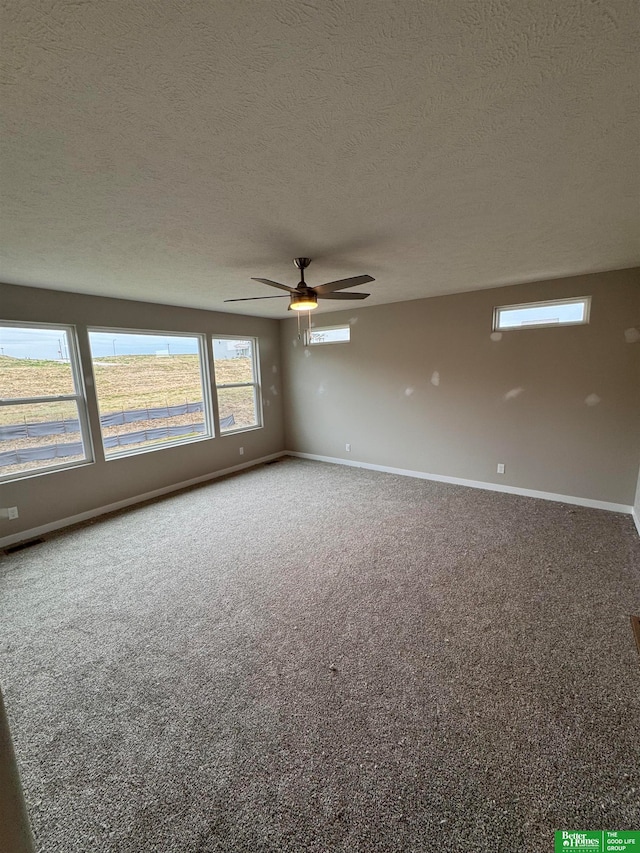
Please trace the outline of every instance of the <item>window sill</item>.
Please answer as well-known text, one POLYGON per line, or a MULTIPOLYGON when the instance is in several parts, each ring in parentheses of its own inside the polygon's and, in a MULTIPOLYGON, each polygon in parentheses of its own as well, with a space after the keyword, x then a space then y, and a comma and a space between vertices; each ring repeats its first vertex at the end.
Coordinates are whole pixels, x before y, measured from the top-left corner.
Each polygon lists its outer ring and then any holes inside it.
POLYGON ((225 437, 231 435, 236 435, 240 433, 246 433, 246 432, 259 430, 265 427, 262 425, 252 425, 254 426, 242 427, 231 430, 227 430, 220 433, 220 438, 225 437))
POLYGON ((45 469, 40 469, 22 472, 13 475, 11 474, 0 477, 0 485, 13 483, 32 478, 90 466, 95 464, 95 460, 87 459, 80 462, 66 464, 64 465, 51 466, 45 469))
POLYGON ((128 450, 124 449, 115 453, 105 454, 105 461, 109 462, 131 457, 168 449, 189 445, 210 440, 217 436, 212 435, 200 435, 187 440, 167 442, 160 444, 128 450))

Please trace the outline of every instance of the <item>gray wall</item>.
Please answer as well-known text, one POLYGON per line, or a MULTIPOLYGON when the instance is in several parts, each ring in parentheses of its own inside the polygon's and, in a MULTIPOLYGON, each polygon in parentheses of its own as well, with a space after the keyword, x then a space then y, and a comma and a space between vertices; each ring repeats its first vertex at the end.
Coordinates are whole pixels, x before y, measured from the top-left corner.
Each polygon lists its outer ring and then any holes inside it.
MULTIPOLYGON (((640 342, 629 343, 624 331, 640 324, 640 270, 624 270, 365 308, 316 315, 317 326, 352 322, 352 343, 305 348, 296 339, 295 319, 280 324, 285 390, 286 446, 290 450, 629 505, 634 504, 640 452, 640 342), (591 324, 584 326, 504 331, 499 342, 491 339, 493 306, 584 295, 592 295, 591 324), (498 461, 506 464, 505 475, 495 473, 498 461), (344 452, 347 441, 352 445, 351 453, 344 452)), ((379 280, 371 288, 392 287, 392 282, 379 280)))
POLYGON ((0 518, 0 539, 33 528, 214 472, 283 450, 283 430, 278 321, 146 303, 79 295, 70 293, 0 284, 0 319, 72 324, 77 327, 86 380, 91 380, 91 364, 83 333, 88 324, 127 329, 195 332, 258 337, 264 402, 264 428, 210 439, 108 461, 101 460, 99 427, 90 383, 87 387, 97 463, 66 470, 33 476, 0 485, 0 507, 18 506, 20 516, 15 522, 0 518), (244 456, 239 455, 239 446, 244 446, 244 456))
MULTIPOLYGON (((318 326, 352 321, 352 343, 306 349, 296 340, 295 320, 278 321, 0 284, 1 319, 75 324, 81 332, 86 325, 257 336, 260 342, 265 427, 260 429, 20 480, 0 486, 0 507, 18 505, 21 516, 15 522, 0 518, 0 538, 211 473, 287 449, 425 472, 633 505, 638 483, 637 461, 640 456, 640 343, 628 343, 624 331, 640 323, 640 271, 628 270, 317 315, 318 326), (593 300, 590 326, 504 332, 500 341, 490 340, 492 311, 495 305, 590 294, 593 300), (496 462, 506 463, 506 475, 496 475, 496 462), (591 407, 584 401, 595 393, 601 401, 591 407), (344 448, 346 442, 353 444, 349 455, 344 448), (431 383, 435 371, 440 384, 431 383)), ((636 513, 640 518, 640 489, 636 498, 636 513)))

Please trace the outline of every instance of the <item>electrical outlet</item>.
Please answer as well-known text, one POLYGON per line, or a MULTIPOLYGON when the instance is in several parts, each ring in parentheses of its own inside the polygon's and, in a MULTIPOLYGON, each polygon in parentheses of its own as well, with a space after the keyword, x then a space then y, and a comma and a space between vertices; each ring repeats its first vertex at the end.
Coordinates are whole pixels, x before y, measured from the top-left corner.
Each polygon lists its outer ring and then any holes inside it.
POLYGON ((9 520, 14 520, 18 518, 19 517, 18 508, 14 506, 15 507, 9 507, 7 511, 8 515, 7 516, 9 520))
POLYGON ((346 452, 351 452, 351 445, 350 443, 346 443, 345 448, 346 452))
POLYGON ((498 463, 497 466, 497 473, 500 474, 504 474, 505 472, 505 464, 503 463, 498 463))
POLYGON ((241 447, 239 449, 239 455, 244 455, 244 449, 245 448, 241 447))

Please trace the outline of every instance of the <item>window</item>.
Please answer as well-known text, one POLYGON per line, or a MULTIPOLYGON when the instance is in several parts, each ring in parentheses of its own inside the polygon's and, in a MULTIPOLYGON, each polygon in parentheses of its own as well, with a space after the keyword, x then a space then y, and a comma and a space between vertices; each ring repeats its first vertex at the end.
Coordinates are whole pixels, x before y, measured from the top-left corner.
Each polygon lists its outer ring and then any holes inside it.
POLYGON ((47 324, 33 325, 0 322, 0 480, 8 480, 92 461, 83 385, 79 368, 74 328, 47 324))
POLYGON ((343 325, 327 327, 315 327, 306 332, 306 345, 315 345, 335 343, 350 342, 350 325, 343 325))
POLYGON ((212 436, 207 375, 203 354, 205 341, 202 335, 180 335, 173 333, 116 331, 104 329, 91 329, 89 335, 105 457, 110 458, 173 446, 212 436))
POLYGON ((226 433, 261 426, 260 409, 260 389, 258 381, 257 342, 256 338, 240 339, 219 337, 213 339, 215 375, 220 423, 220 433, 226 433))
POLYGON ((566 325, 585 324, 589 322, 590 305, 591 297, 584 297, 499 307, 494 310, 494 331, 501 331, 521 328, 566 325))

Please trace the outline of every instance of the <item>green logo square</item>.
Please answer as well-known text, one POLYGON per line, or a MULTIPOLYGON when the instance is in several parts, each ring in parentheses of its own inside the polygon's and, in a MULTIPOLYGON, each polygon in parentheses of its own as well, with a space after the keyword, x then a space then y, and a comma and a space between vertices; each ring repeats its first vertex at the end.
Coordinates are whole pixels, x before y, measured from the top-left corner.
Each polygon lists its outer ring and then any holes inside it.
POLYGON ((604 840, 603 831, 565 830, 555 832, 555 853, 567 853, 567 851, 591 851, 591 853, 603 853, 604 848, 603 845, 604 840))
POLYGON ((555 832, 555 840, 554 853, 566 853, 566 851, 592 851, 592 853, 640 853, 640 831, 604 831, 563 830, 555 832))

